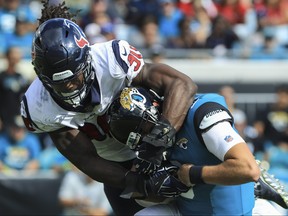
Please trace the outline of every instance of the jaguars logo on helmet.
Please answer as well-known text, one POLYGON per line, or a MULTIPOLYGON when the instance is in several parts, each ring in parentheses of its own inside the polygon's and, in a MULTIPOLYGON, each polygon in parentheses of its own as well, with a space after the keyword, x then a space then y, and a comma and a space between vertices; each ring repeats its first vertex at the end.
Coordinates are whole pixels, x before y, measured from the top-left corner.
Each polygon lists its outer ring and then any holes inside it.
POLYGON ((145 96, 140 93, 137 88, 124 88, 121 93, 120 96, 120 103, 123 107, 124 108, 129 110, 132 111, 134 110, 136 106, 139 107, 141 107, 144 111, 145 107, 146 100, 145 96))

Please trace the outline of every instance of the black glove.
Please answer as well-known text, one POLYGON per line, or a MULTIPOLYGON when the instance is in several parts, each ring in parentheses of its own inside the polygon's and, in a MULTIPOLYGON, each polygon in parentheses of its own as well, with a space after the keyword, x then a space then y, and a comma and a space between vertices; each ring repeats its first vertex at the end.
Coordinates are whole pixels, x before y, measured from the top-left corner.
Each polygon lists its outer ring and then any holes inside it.
POLYGON ((175 128, 170 124, 168 120, 167 120, 163 117, 161 117, 161 118, 154 127, 150 133, 143 137, 142 142, 145 143, 150 144, 153 146, 158 147, 162 147, 167 148, 172 146, 175 140, 175 136, 176 132, 175 128))
POLYGON ((180 195, 180 194, 189 190, 189 187, 180 182, 175 175, 177 171, 178 167, 171 165, 173 166, 167 167, 162 167, 153 175, 148 178, 146 178, 136 173, 131 171, 126 174, 126 187, 120 196, 123 198, 129 198, 144 199, 151 196, 154 197, 163 197, 167 198, 176 197, 180 195))
POLYGON ((157 170, 160 166, 163 158, 163 154, 165 150, 165 148, 163 147, 156 147, 146 143, 142 143, 138 150, 138 155, 137 157, 134 161, 134 165, 136 170, 139 174, 143 174, 150 175, 156 172, 157 170))
POLYGON ((147 135, 143 137, 142 141, 138 148, 138 154, 137 158, 134 162, 135 167, 137 172, 142 174, 153 174, 160 166, 163 159, 163 155, 164 151, 174 143, 175 139, 176 130, 172 127, 168 121, 162 117, 154 127, 151 132, 147 135))
POLYGON ((177 174, 178 167, 172 165, 166 166, 168 165, 165 166, 160 168, 154 175, 149 178, 147 185, 147 191, 151 191, 153 195, 154 194, 159 196, 164 197, 170 198, 179 196, 182 193, 184 193, 191 189, 184 184, 178 179, 176 174, 177 174))

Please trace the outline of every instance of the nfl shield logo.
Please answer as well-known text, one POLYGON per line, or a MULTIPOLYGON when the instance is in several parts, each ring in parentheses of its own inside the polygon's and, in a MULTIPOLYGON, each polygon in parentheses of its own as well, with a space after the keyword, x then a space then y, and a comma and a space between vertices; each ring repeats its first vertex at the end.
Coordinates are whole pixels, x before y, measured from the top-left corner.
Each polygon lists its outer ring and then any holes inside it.
POLYGON ((230 135, 227 135, 224 139, 227 143, 232 141, 233 139, 234 138, 230 135))

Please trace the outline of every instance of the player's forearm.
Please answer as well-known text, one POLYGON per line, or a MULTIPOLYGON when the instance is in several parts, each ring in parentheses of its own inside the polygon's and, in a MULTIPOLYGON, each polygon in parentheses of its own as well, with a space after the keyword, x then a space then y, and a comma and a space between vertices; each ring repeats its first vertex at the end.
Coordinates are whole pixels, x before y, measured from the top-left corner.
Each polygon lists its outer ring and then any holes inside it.
POLYGON ((204 167, 198 166, 195 167, 191 164, 185 164, 181 166, 178 172, 179 179, 185 184, 189 186, 192 184, 204 183, 208 184, 223 185, 236 185, 254 181, 255 183, 259 178, 259 168, 255 169, 254 163, 251 165, 247 163, 242 161, 229 159, 218 165, 208 166, 202 166, 204 167), (197 167, 197 171, 193 173, 192 169, 194 169, 197 167), (201 172, 199 171, 199 167, 201 167, 201 172), (198 172, 201 173, 194 174, 198 172))
POLYGON ((166 89, 165 94, 165 98, 163 106, 163 110, 162 114, 170 123, 174 128, 178 131, 182 125, 190 107, 193 102, 194 98, 194 94, 196 93, 196 89, 191 86, 190 87, 188 83, 183 83, 183 80, 177 79, 176 79, 169 88, 166 89))
POLYGON ((126 184, 125 181, 125 175, 128 170, 127 170, 121 166, 121 165, 116 162, 108 161, 104 159, 97 155, 90 154, 80 155, 80 154, 76 157, 70 156, 68 159, 79 169, 84 173, 89 176, 93 179, 99 182, 101 182, 112 186, 121 188, 125 188, 126 184))
POLYGON ((125 175, 128 170, 127 170, 121 166, 121 165, 116 162, 108 161, 104 159, 103 159, 98 156, 98 158, 92 157, 94 158, 91 157, 86 160, 82 160, 82 163, 78 165, 82 171, 89 176, 95 180, 112 186, 114 187, 118 187, 124 189, 126 186, 126 177, 125 175))
POLYGON ((183 122, 190 107, 194 99, 194 95, 196 94, 197 90, 197 86, 190 77, 165 64, 146 64, 144 71, 141 75, 142 79, 139 78, 137 82, 140 80, 141 84, 150 88, 157 92, 159 94, 164 96, 164 101, 162 113, 165 118, 170 122, 173 127, 177 130, 181 127, 183 122))
POLYGON ((109 161, 102 158, 98 155, 95 148, 93 144, 87 136, 81 132, 77 130, 70 130, 68 131, 51 133, 50 135, 55 145, 60 152, 72 163, 79 169, 84 173, 92 178, 97 181, 112 185, 117 187, 125 188, 125 175, 128 170, 124 168, 119 164, 115 162, 109 161))
POLYGON ((230 185, 234 185, 241 184, 249 182, 256 182, 259 178, 257 170, 254 169, 254 166, 239 160, 234 160, 230 159, 232 160, 227 160, 224 162, 218 165, 214 166, 204 166, 202 172, 202 177, 204 182, 209 184, 230 185))

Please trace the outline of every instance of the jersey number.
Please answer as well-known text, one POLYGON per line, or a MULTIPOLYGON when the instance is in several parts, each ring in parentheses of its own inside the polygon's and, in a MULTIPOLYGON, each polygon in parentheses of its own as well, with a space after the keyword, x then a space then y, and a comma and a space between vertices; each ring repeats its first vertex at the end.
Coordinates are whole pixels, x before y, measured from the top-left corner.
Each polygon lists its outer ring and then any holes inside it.
POLYGON ((130 49, 131 49, 129 54, 128 56, 128 60, 131 66, 135 61, 136 65, 134 68, 134 71, 138 71, 141 65, 141 61, 138 59, 142 59, 142 55, 140 54, 136 48, 130 45, 130 49))
POLYGON ((108 133, 109 135, 109 126, 106 119, 106 115, 102 115, 104 116, 98 116, 97 119, 97 123, 98 127, 92 123, 85 123, 84 126, 80 127, 79 130, 87 135, 91 140, 93 139, 98 141, 102 141, 106 139, 107 135, 108 133), (102 132, 97 128, 100 127, 103 132, 102 132))

